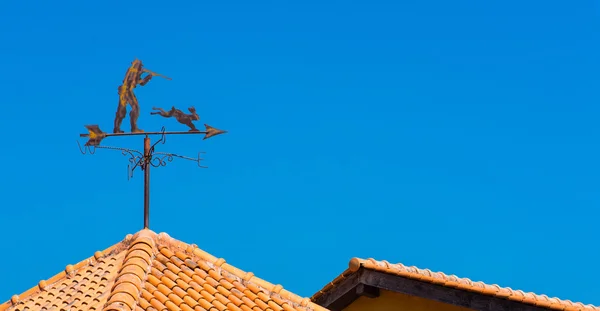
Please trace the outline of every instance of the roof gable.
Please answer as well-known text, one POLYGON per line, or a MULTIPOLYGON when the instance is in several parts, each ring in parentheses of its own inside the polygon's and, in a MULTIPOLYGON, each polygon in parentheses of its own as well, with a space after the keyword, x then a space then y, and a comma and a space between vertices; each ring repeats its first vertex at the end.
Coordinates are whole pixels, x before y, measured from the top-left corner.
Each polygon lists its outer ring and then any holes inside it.
POLYGON ((489 285, 482 282, 474 282, 469 279, 423 269, 369 259, 353 258, 349 264, 349 268, 322 289, 312 296, 312 301, 332 310, 343 308, 360 295, 367 295, 376 296, 379 288, 395 291, 462 306, 477 310, 558 310, 573 311, 577 310, 600 311, 600 307, 535 294, 496 285, 489 285))
POLYGON ((66 269, 61 273, 33 288, 19 296, 15 295, 8 301, 0 306, 0 311, 48 310, 55 308, 59 310, 80 310, 125 311, 168 310, 172 311, 233 310, 254 311, 265 310, 308 311, 326 311, 328 310, 311 302, 309 298, 304 298, 287 291, 280 285, 275 285, 254 276, 253 272, 245 272, 226 263, 224 259, 215 257, 201 250, 195 245, 186 244, 170 237, 165 233, 157 234, 149 230, 143 230, 133 235, 129 235, 121 242, 103 252, 97 252, 94 256, 66 269))

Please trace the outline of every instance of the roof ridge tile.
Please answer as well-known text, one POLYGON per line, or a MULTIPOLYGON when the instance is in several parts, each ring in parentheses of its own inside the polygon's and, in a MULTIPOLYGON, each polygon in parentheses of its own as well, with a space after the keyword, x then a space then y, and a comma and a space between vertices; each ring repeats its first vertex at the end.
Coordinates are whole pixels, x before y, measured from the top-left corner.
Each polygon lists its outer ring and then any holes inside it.
POLYGON ((156 252, 155 233, 147 229, 138 232, 134 235, 126 235, 127 253, 118 272, 106 303, 102 310, 105 311, 122 311, 126 309, 130 311, 136 310, 143 285, 147 279, 148 274, 151 270, 151 263, 155 256, 156 252))

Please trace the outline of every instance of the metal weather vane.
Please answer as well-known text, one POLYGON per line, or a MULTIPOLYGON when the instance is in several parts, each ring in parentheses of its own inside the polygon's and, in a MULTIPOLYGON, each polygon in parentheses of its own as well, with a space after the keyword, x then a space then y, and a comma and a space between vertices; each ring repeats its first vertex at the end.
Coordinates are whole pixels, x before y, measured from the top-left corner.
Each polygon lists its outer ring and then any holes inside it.
POLYGON ((174 117, 176 121, 189 127, 189 131, 178 131, 166 132, 164 125, 160 131, 146 132, 136 126, 140 111, 137 99, 133 91, 137 85, 145 86, 155 75, 170 80, 172 79, 144 68, 141 60, 135 59, 126 72, 122 85, 118 87, 119 102, 114 122, 113 133, 103 132, 98 125, 85 125, 88 133, 79 136, 89 138, 82 149, 78 142, 82 154, 94 154, 97 149, 120 150, 124 156, 129 154, 128 179, 132 177, 134 172, 137 167, 144 171, 144 228, 149 228, 149 194, 150 166, 158 167, 164 166, 175 158, 179 158, 194 161, 202 168, 207 168, 199 164, 201 160, 199 152, 197 159, 172 153, 155 152, 155 146, 159 143, 165 144, 167 135, 200 134, 204 134, 203 140, 227 132, 204 124, 206 130, 202 131, 198 130, 192 122, 200 119, 194 107, 187 108, 191 114, 186 114, 173 106, 169 111, 154 107, 150 115, 159 115, 166 118, 174 117), (136 150, 121 147, 101 146, 100 142, 109 137, 132 136, 141 136, 144 135, 144 145, 143 152, 136 150), (120 127, 126 115, 128 103, 131 107, 130 116, 131 132, 123 132, 120 127), (160 135, 161 137, 151 146, 149 135, 160 135), (142 78, 143 73, 148 74, 142 78))

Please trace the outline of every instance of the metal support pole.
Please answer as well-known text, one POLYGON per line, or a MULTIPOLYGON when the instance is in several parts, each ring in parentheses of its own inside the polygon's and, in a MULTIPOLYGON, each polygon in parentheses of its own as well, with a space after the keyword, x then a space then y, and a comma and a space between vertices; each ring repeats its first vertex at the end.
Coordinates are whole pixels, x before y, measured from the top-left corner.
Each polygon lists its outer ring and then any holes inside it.
POLYGON ((88 137, 89 139, 85 144, 83 150, 79 144, 81 153, 85 154, 86 150, 92 154, 98 149, 102 148, 122 151, 122 155, 130 155, 128 170, 128 180, 132 175, 133 171, 138 167, 144 171, 144 229, 149 229, 149 217, 150 212, 149 208, 150 194, 150 166, 152 165, 156 167, 165 165, 175 157, 197 162, 199 167, 206 168, 200 165, 200 154, 197 159, 170 153, 159 152, 160 156, 155 158, 155 162, 152 162, 154 155, 154 146, 160 142, 164 143, 166 135, 190 134, 204 134, 204 139, 225 133, 227 133, 227 131, 217 129, 206 124, 205 123, 206 131, 170 132, 166 132, 164 126, 160 132, 111 133, 106 133, 100 130, 99 125, 87 125, 88 134, 80 134, 80 137, 88 137), (107 137, 118 136, 136 136, 138 135, 145 135, 143 153, 137 150, 117 147, 100 146, 100 142, 107 137), (151 146, 150 135, 162 135, 162 137, 151 146))
POLYGON ((144 229, 149 229, 149 197, 150 175, 150 162, 152 157, 150 147, 150 139, 147 135, 144 139, 144 158, 143 162, 144 176, 144 229))

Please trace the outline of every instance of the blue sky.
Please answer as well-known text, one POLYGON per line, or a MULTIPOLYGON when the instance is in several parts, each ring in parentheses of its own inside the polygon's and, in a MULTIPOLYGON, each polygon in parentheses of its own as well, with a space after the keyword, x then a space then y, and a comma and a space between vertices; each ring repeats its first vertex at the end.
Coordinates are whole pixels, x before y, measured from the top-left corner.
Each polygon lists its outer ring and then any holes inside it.
MULTIPOLYGON (((207 169, 198 169, 193 162, 177 161, 152 171, 151 229, 198 246, 240 268, 306 297, 311 295, 345 269, 351 257, 374 257, 565 299, 600 305, 597 263, 600 259, 597 224, 600 197, 600 127, 598 123, 599 7, 598 1, 304 1, 181 1, 168 4, 163 1, 2 1, 0 5, 0 67, 2 152, 0 182, 0 231, 4 237, 0 268, 0 300, 4 301, 63 270, 65 266, 86 258, 142 228, 143 190, 140 170, 129 182, 126 175, 127 159, 118 152, 102 150, 93 155, 80 155, 76 142, 84 124, 96 124, 110 132, 118 100, 117 89, 130 62, 138 56, 149 69, 171 76, 173 81, 157 78, 136 91, 141 107, 140 128, 147 130, 186 130, 174 120, 149 115, 151 107, 196 107, 203 123, 228 130, 228 134, 203 141, 198 137, 171 137, 157 150, 193 156, 203 150, 207 169)), ((142 148, 141 138, 105 139, 104 145, 142 148)))

